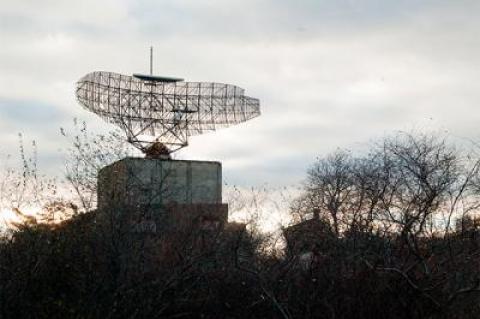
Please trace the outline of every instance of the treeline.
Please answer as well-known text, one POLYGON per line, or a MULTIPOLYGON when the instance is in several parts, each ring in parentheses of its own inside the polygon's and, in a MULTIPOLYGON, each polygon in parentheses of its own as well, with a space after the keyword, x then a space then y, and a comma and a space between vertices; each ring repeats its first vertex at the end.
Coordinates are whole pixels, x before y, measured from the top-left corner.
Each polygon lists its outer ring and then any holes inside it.
POLYGON ((474 153, 466 154, 439 138, 425 135, 399 134, 374 144, 366 155, 356 156, 346 151, 339 151, 314 163, 308 172, 303 194, 291 205, 295 224, 283 230, 284 248, 270 245, 273 239, 239 224, 222 225, 194 223, 182 229, 160 230, 144 225, 133 229, 124 225, 118 217, 129 212, 91 212, 77 215, 59 224, 37 222, 31 218, 3 237, 0 243, 0 318, 477 318, 480 308, 480 226, 476 217, 480 196, 478 164, 474 153))

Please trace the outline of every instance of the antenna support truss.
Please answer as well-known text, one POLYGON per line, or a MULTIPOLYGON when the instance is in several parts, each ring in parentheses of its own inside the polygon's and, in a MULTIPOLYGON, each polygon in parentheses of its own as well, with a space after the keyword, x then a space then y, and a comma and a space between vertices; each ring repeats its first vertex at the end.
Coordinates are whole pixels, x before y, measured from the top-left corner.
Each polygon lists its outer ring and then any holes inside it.
MULTIPOLYGON (((136 74, 130 76, 109 72, 93 72, 84 76, 77 82, 76 95, 80 104, 88 110, 96 114, 108 122, 115 124, 125 132, 129 142, 144 152, 155 143, 161 143, 168 147, 170 153, 187 146, 189 137, 247 121, 260 115, 260 104, 258 99, 250 97, 244 95, 244 90, 234 85, 208 82, 184 82, 183 79, 136 74)), ((150 68, 151 74, 153 68, 151 60, 150 68)))

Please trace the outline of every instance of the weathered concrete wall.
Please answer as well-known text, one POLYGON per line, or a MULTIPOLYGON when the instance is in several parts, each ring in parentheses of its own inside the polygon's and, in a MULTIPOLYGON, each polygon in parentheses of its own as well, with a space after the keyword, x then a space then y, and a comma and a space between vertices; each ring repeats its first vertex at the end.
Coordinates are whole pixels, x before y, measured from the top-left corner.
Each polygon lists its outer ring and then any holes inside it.
POLYGON ((119 252, 121 273, 146 273, 158 266, 159 255, 163 266, 165 262, 177 263, 178 258, 183 258, 176 249, 187 249, 195 255, 202 256, 202 262, 207 266, 213 262, 212 255, 216 258, 238 242, 238 236, 242 236, 245 226, 228 227, 228 205, 222 203, 222 175, 221 164, 217 162, 145 159, 139 158, 126 158, 101 169, 98 178, 98 209, 95 222, 99 230, 109 235, 119 252), (218 255, 211 249, 220 248, 218 255))
POLYGON ((98 208, 108 207, 112 205, 133 207, 142 206, 161 206, 169 204, 222 204, 222 175, 221 164, 217 162, 149 159, 139 158, 125 158, 100 170, 98 180, 98 208))

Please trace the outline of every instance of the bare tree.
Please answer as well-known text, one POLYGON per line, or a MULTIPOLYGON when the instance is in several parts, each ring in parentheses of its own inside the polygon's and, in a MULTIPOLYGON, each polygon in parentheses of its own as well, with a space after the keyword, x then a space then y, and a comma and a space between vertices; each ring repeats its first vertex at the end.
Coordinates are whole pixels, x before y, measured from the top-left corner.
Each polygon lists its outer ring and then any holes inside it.
MULTIPOLYGON (((453 232, 452 220, 473 214, 478 210, 480 199, 477 189, 479 174, 479 160, 456 149, 445 137, 427 134, 413 134, 400 132, 373 145, 368 154, 352 157, 348 152, 338 152, 317 161, 309 171, 305 191, 295 208, 307 213, 317 209, 332 226, 340 241, 319 255, 336 252, 335 262, 339 269, 366 269, 382 276, 393 276, 405 285, 406 292, 398 298, 406 307, 411 302, 409 295, 415 296, 423 304, 417 311, 425 311, 427 306, 439 312, 450 313, 454 300, 466 294, 477 296, 480 291, 478 273, 471 272, 472 266, 479 267, 478 248, 472 250, 471 246, 462 246, 458 233, 453 232), (454 273, 447 271, 448 267, 454 267, 457 274, 462 273, 463 279, 459 280, 454 273), (356 256, 364 265, 352 260, 349 256, 356 256)), ((475 227, 469 226, 469 234, 475 234, 475 227)))
POLYGON ((307 176, 306 189, 307 193, 303 198, 313 204, 314 208, 319 209, 320 213, 326 215, 328 219, 332 221, 333 228, 336 234, 339 235, 342 227, 342 221, 344 221, 351 209, 354 188, 353 181, 353 162, 350 154, 347 151, 339 150, 323 159, 319 159, 308 171, 307 176))
POLYGON ((38 167, 37 152, 37 146, 34 140, 31 143, 31 150, 29 153, 25 145, 22 134, 19 134, 19 146, 18 161, 14 156, 8 155, 4 158, 0 173, 0 209, 19 211, 26 209, 39 208, 44 206, 58 198, 58 184, 56 177, 50 177, 45 174, 41 173, 38 167))
POLYGON ((66 151, 65 172, 65 176, 68 183, 81 208, 86 211, 90 210, 96 206, 97 182, 97 174, 100 169, 114 162, 130 155, 134 154, 135 150, 128 144, 123 136, 117 131, 112 131, 106 134, 92 134, 88 130, 85 122, 80 122, 76 119, 73 119, 74 127, 72 134, 63 128, 60 130, 62 135, 69 141, 70 145, 66 151))

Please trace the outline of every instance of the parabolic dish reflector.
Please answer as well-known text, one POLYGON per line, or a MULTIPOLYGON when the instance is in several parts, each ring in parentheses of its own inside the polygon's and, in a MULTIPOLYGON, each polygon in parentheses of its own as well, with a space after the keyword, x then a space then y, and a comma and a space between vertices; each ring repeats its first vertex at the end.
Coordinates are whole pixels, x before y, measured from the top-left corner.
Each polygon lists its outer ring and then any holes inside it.
POLYGON ((260 115, 260 104, 258 99, 246 96, 243 89, 234 85, 208 82, 186 82, 181 79, 137 74, 130 76, 109 72, 100 71, 87 74, 77 82, 76 95, 79 102, 82 106, 109 122, 115 124, 125 132, 129 142, 143 151, 154 142, 164 143, 172 152, 187 145, 189 136, 196 135, 241 123, 256 117, 260 115))

